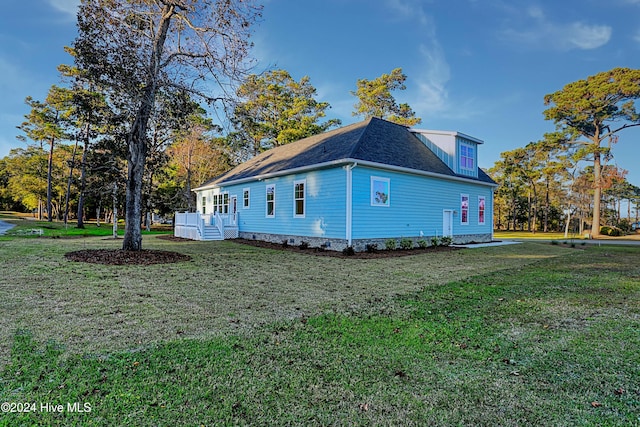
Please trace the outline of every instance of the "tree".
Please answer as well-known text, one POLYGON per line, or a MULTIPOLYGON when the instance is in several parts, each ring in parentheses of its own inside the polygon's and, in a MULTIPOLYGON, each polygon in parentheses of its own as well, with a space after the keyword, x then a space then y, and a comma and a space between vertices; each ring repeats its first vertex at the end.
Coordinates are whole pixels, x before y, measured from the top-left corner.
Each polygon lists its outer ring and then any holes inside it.
MULTIPOLYGON (((54 85, 50 89, 45 102, 37 101, 30 97, 26 98, 25 102, 31 109, 30 113, 25 116, 26 121, 17 127, 22 130, 28 138, 42 146, 45 141, 49 144, 47 181, 47 217, 48 221, 53 221, 52 208, 52 176, 54 148, 56 142, 67 137, 64 123, 67 118, 69 113, 68 102, 68 94, 64 89, 54 85)), ((19 137, 19 139, 24 139, 24 137, 19 137)))
POLYGON ((330 107, 327 102, 319 102, 315 99, 316 90, 311 84, 308 76, 302 77, 299 82, 295 81, 286 70, 275 70, 267 72, 263 75, 250 75, 246 81, 238 88, 237 94, 240 99, 234 110, 232 121, 240 134, 239 139, 249 144, 250 155, 254 156, 265 150, 323 132, 332 127, 340 125, 341 121, 337 119, 332 119, 320 124, 320 119, 326 116, 325 110, 330 107))
POLYGON ((176 88, 196 93, 211 102, 224 99, 226 85, 240 77, 246 67, 246 59, 249 47, 249 28, 260 13, 260 8, 249 0, 82 0, 78 11, 78 36, 74 43, 76 65, 98 86, 108 88, 111 101, 130 117, 130 127, 126 139, 128 150, 127 156, 128 174, 126 189, 126 225, 123 250, 142 250, 141 226, 143 182, 148 145, 148 125, 158 92, 165 88, 176 88), (219 98, 209 95, 210 88, 198 88, 197 84, 208 80, 218 83, 223 94, 219 98))
POLYGON ((355 111, 351 114, 354 116, 361 116, 365 118, 376 117, 388 120, 403 125, 410 126, 418 124, 422 122, 421 118, 415 117, 415 114, 408 104, 404 103, 398 105, 391 92, 395 90, 406 90, 405 83, 407 77, 402 72, 402 68, 396 68, 389 74, 385 74, 373 80, 361 79, 357 80, 357 90, 350 93, 357 97, 359 101, 354 105, 355 111))
POLYGON ((586 79, 567 84, 563 89, 545 96, 544 103, 552 106, 544 111, 545 119, 554 121, 559 131, 564 134, 568 145, 578 146, 578 153, 581 158, 593 161, 594 184, 592 235, 597 237, 600 233, 600 214, 603 183, 601 174, 603 155, 606 160, 611 154, 611 147, 618 139, 618 132, 627 128, 640 125, 640 118, 634 102, 640 97, 640 69, 616 68, 615 69, 597 74, 586 79))
MULTIPOLYGON (((87 174, 87 160, 90 149, 91 141, 97 137, 99 131, 105 132, 105 125, 112 119, 113 113, 106 100, 104 91, 98 90, 95 84, 90 83, 87 73, 77 67, 63 64, 57 67, 63 78, 70 80, 70 88, 71 98, 70 103, 72 108, 71 119, 76 132, 76 147, 81 140, 83 144, 80 166, 79 190, 77 212, 77 228, 84 228, 84 214, 87 174)), ((76 58, 76 51, 70 47, 64 48, 72 57, 76 58)))

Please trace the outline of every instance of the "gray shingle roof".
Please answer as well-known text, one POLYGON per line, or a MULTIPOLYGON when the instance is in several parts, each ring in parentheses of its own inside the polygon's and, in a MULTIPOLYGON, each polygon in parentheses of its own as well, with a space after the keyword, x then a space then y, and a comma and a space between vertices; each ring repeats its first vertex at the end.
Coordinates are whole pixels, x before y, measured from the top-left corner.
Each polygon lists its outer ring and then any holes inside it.
MULTIPOLYGON (((371 118, 364 121, 310 137, 266 151, 231 170, 202 184, 200 187, 224 184, 222 183, 326 163, 350 159, 367 161, 454 177, 458 176, 413 134, 407 127, 377 118, 371 118)), ((491 184, 495 183, 479 168, 479 177, 475 180, 491 184)))

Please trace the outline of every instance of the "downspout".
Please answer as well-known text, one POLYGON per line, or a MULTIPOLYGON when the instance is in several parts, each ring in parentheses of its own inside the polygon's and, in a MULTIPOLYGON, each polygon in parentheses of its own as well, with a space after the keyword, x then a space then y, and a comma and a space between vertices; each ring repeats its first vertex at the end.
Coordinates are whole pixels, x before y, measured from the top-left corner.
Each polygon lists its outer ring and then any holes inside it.
MULTIPOLYGON (((495 188, 491 186, 491 211, 490 209, 491 215, 491 219, 490 223, 491 229, 491 241, 494 241, 494 225, 495 227, 494 220, 494 214, 495 216, 494 207, 494 196, 495 188)), ((486 208, 485 210, 485 216, 486 214, 486 208)))
POLYGON ((353 194, 352 175, 352 171, 357 165, 357 161, 352 164, 346 166, 346 230, 346 234, 347 246, 352 246, 352 225, 353 207, 352 198, 353 194))

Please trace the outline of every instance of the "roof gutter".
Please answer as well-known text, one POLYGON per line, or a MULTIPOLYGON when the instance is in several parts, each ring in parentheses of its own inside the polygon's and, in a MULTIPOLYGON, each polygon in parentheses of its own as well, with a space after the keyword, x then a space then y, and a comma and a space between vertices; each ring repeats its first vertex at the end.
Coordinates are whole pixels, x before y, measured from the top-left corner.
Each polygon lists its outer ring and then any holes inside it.
POLYGON ((457 176, 453 176, 403 167, 374 162, 351 158, 346 158, 337 160, 326 162, 290 169, 243 178, 202 186, 193 189, 194 192, 202 190, 217 188, 223 186, 235 185, 252 181, 257 181, 292 174, 305 172, 312 170, 345 165, 349 164, 365 166, 388 170, 410 174, 437 178, 460 182, 471 183, 495 188, 499 185, 468 178, 457 176))

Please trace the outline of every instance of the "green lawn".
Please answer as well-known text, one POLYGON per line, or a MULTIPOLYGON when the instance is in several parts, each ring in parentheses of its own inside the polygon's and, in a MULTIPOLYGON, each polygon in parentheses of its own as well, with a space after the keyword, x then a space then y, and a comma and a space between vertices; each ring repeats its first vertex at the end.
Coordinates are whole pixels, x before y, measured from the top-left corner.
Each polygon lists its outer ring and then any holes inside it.
POLYGON ((0 413, 0 425, 465 425, 640 425, 640 247, 571 248, 535 243, 375 260, 339 259, 252 248, 228 242, 173 243, 146 236, 145 247, 180 251, 193 257, 188 263, 141 267, 117 267, 76 264, 63 259, 64 252, 78 248, 111 247, 118 243, 96 237, 83 239, 11 239, 0 241, 0 268, 13 274, 0 279, 4 297, 0 303, 2 360, 0 402, 36 402, 36 413, 0 413), (59 415, 41 411, 41 403, 62 404, 66 412, 59 415), (91 413, 70 413, 65 405, 77 402, 91 413))
MULTIPOLYGON (((113 236, 112 224, 103 222, 98 227, 95 222, 86 222, 82 229, 76 227, 77 221, 69 221, 66 225, 61 221, 39 221, 30 214, 23 214, 12 212, 0 212, 0 220, 16 225, 6 233, 7 236, 28 237, 40 237, 40 236, 57 238, 72 237, 113 236)), ((143 231, 144 234, 163 234, 172 232, 171 226, 161 225, 154 225, 150 232, 143 231)), ((118 227, 118 236, 124 236, 124 222, 121 220, 118 227)), ((4 239, 1 235, 0 239, 4 239)))

